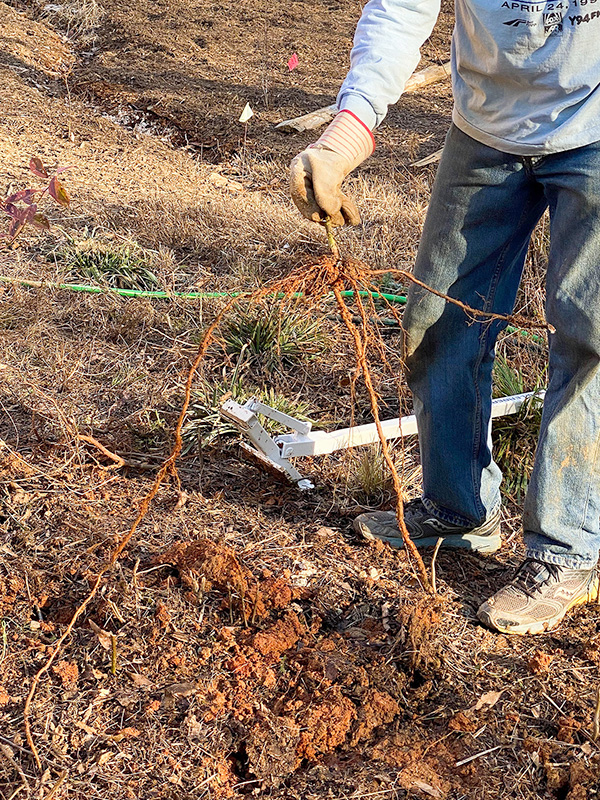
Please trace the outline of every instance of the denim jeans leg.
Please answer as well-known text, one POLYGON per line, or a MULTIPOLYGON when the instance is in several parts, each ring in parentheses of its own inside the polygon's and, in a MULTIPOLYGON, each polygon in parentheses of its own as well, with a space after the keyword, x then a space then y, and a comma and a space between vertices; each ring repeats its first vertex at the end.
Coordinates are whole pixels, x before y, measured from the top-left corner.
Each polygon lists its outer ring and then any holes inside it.
MULTIPOLYGON (((440 518, 455 524, 479 525, 499 503, 500 471, 492 459, 489 439, 494 349, 497 336, 505 325, 501 322, 476 322, 462 309, 413 284, 404 318, 407 379, 412 392, 419 430, 425 505, 440 518)), ((431 287, 478 309, 501 314, 512 311, 532 230, 546 207, 543 191, 519 157, 504 154, 477 142, 454 127, 449 131, 432 194, 415 267, 415 276, 431 287)))
POLYGON ((597 562, 600 545, 600 142, 585 147, 542 158, 534 168, 537 180, 543 185, 549 202, 551 241, 546 287, 547 297, 546 319, 557 329, 550 337, 549 379, 535 464, 525 504, 524 527, 528 555, 549 562, 577 568, 589 568, 597 562))

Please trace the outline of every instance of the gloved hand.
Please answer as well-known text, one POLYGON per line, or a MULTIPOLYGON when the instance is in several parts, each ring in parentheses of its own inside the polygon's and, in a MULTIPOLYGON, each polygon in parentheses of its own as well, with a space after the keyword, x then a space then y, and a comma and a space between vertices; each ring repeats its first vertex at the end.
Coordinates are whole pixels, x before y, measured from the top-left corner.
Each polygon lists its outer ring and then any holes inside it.
POLYGON ((293 201, 307 219, 318 222, 329 216, 334 226, 340 226, 345 224, 356 225, 360 223, 360 214, 354 201, 342 192, 341 185, 344 178, 373 152, 375 145, 372 133, 351 111, 341 111, 333 120, 319 140, 295 157, 290 165, 290 190, 293 201))

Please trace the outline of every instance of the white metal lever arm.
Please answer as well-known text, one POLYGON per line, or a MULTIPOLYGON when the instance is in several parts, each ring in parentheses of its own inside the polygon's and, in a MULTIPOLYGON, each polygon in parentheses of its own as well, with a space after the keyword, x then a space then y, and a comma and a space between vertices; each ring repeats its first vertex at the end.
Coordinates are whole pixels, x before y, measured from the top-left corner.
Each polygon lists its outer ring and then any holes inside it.
POLYGON ((253 409, 253 400, 248 401, 243 407, 232 399, 228 399, 221 407, 220 412, 221 416, 234 424, 241 433, 249 439, 259 453, 263 455, 270 463, 283 472, 302 489, 314 488, 312 483, 304 478, 288 460, 282 457, 281 448, 275 442, 259 421, 253 409))
MULTIPOLYGON (((295 434, 286 434, 275 437, 274 441, 281 447, 282 457, 287 458, 323 455, 353 447, 377 443, 379 436, 375 423, 341 429, 328 433, 316 430, 304 436, 295 434)), ((417 433, 417 422, 414 414, 406 417, 382 421, 381 426, 386 440, 400 438, 417 433)), ((494 399, 492 403, 492 419, 516 413, 526 400, 532 397, 534 393, 530 392, 513 396, 494 399)), ((540 392, 537 396, 542 397, 544 393, 540 392)))
MULTIPOLYGON (((310 430, 310 425, 273 409, 253 398, 242 406, 230 398, 222 406, 221 415, 235 424, 239 431, 250 439, 255 448, 273 464, 285 473, 302 488, 313 488, 310 482, 302 479, 301 474, 288 462, 290 458, 322 455, 362 445, 374 444, 380 440, 375 423, 341 429, 330 433, 310 430), (258 420, 255 413, 260 413, 283 424, 298 432, 271 437, 258 420)), ((492 401, 491 417, 496 418, 517 413, 523 404, 535 395, 541 399, 545 391, 524 393, 508 397, 497 398, 492 401)), ((411 416, 382 421, 381 426, 386 440, 398 438, 417 433, 416 416, 411 416)))

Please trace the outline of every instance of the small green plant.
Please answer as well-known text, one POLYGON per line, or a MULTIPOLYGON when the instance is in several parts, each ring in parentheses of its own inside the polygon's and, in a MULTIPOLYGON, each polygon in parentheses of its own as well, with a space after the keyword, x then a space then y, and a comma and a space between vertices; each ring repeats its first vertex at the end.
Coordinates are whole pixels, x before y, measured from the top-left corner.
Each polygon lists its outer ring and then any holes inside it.
POLYGON ((522 371, 516 367, 512 367, 506 358, 502 355, 497 355, 495 359, 493 371, 493 391, 494 397, 502 397, 516 395, 525 392, 525 377, 522 371))
POLYGON ((227 352, 236 355, 244 354, 269 372, 282 366, 286 367, 317 354, 322 350, 324 338, 319 323, 309 319, 302 310, 282 310, 276 306, 268 308, 262 307, 253 307, 239 310, 223 325, 223 338, 227 352))
MULTIPOLYGON (((524 403, 516 414, 498 419, 493 422, 492 433, 494 448, 494 457, 504 476, 503 492, 512 501, 520 503, 525 495, 533 466, 537 441, 541 420, 543 401, 535 393, 532 398, 524 403)), ((522 371, 516 367, 512 367, 504 357, 497 356, 494 368, 494 392, 496 396, 509 396, 526 392, 526 380, 522 371)), ((541 377, 536 388, 541 388, 541 377)))
POLYGON ((129 426, 137 446, 145 452, 155 449, 161 449, 169 434, 169 426, 165 418, 162 417, 160 411, 153 409, 143 409, 137 416, 135 424, 129 426))
MULTIPOLYGON (((308 404, 298 400, 291 399, 278 393, 272 388, 266 389, 244 387, 236 369, 230 381, 222 381, 211 384, 205 383, 195 391, 193 400, 190 405, 186 421, 182 429, 183 453, 187 454, 198 448, 209 446, 217 440, 237 435, 238 431, 233 424, 222 419, 219 412, 221 401, 224 395, 231 393, 234 399, 241 403, 253 396, 275 409, 304 421, 312 421, 309 416, 310 408, 308 404)), ((277 423, 260 416, 261 423, 271 434, 281 430, 277 423)))
POLYGON ((241 395, 241 384, 237 377, 237 370, 229 383, 222 381, 213 383, 203 382, 193 393, 186 419, 181 432, 183 445, 182 452, 186 454, 214 443, 217 439, 235 435, 238 431, 233 424, 222 419, 219 412, 221 399, 229 392, 237 400, 241 395))
POLYGON ((150 269, 147 254, 137 243, 128 242, 117 244, 104 240, 92 230, 89 234, 86 230, 81 238, 77 239, 70 237, 67 246, 53 252, 54 259, 68 269, 68 279, 91 281, 114 288, 145 290, 156 290, 160 285, 158 279, 150 269))
MULTIPOLYGON (((381 445, 377 443, 356 450, 350 450, 345 454, 339 475, 345 474, 346 490, 349 496, 356 502, 362 505, 373 507, 387 506, 394 496, 393 480, 383 455, 381 445)), ((406 443, 390 442, 389 447, 399 469, 402 460, 401 476, 404 490, 410 495, 420 492, 422 478, 420 464, 406 469, 404 463, 406 452, 406 443), (397 451, 399 458, 394 457, 397 451)))
POLYGON ((60 205, 66 208, 70 203, 70 197, 59 179, 58 175, 66 171, 70 167, 56 168, 51 175, 39 157, 32 157, 29 164, 29 169, 35 176, 44 180, 45 184, 42 189, 26 188, 12 193, 3 199, 0 197, 0 210, 10 218, 7 234, 0 235, 0 239, 7 239, 11 245, 28 224, 40 230, 50 231, 50 223, 46 216, 40 211, 40 203, 47 194, 51 197, 60 205))

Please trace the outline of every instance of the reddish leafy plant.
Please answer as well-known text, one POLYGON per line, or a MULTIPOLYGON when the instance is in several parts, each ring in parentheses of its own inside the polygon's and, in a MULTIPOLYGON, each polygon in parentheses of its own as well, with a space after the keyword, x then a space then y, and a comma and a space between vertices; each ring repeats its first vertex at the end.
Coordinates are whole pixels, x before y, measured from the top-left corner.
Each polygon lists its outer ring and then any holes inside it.
POLYGON ((26 225, 30 224, 36 228, 48 231, 50 227, 49 219, 39 210, 40 201, 48 194, 61 206, 68 207, 70 203, 70 197, 58 177, 62 173, 71 167, 57 168, 51 175, 39 157, 34 157, 30 160, 29 169, 34 175, 49 182, 42 188, 35 189, 29 188, 19 190, 0 200, 0 210, 11 218, 7 234, 0 235, 0 239, 8 239, 10 243, 14 242, 26 225))

